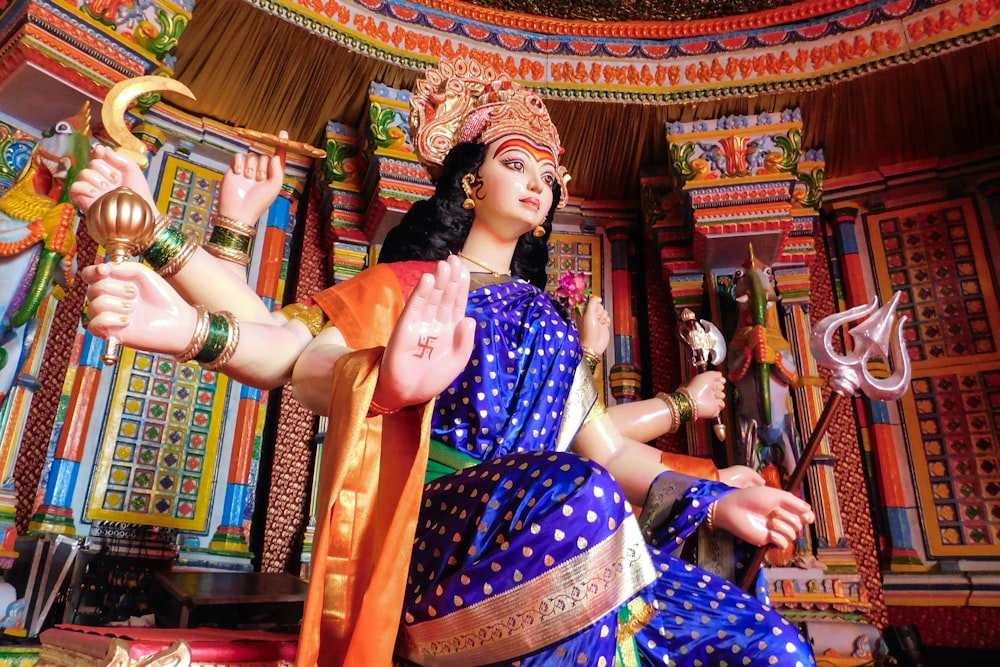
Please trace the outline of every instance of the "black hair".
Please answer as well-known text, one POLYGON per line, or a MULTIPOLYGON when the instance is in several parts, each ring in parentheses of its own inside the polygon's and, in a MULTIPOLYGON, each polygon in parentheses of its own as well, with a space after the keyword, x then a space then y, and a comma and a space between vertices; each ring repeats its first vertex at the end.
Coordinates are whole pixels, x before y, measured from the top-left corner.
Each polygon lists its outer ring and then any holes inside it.
MULTIPOLYGON (((472 225, 474 211, 462 208, 462 204, 466 197, 460 180, 467 174, 476 173, 486 158, 486 144, 466 142, 457 145, 448 152, 441 169, 434 195, 428 199, 414 203, 398 225, 387 234, 379 256, 379 263, 418 260, 442 260, 462 249, 472 225)), ((561 194, 560 183, 553 184, 553 203, 543 223, 544 235, 536 238, 531 230, 518 239, 511 265, 511 273, 542 289, 546 286, 546 267, 548 260, 548 241, 552 228, 552 222, 561 194)))

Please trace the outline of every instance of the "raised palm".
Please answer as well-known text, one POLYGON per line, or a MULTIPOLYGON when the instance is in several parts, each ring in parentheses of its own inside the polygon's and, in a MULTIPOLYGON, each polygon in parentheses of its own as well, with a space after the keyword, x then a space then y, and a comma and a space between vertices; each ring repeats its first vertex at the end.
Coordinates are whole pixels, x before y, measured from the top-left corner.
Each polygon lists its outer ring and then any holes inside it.
POLYGON ((469 289, 469 274, 457 257, 453 256, 437 263, 434 273, 423 276, 407 302, 390 338, 383 356, 379 381, 375 398, 380 405, 393 408, 424 403, 444 391, 468 363, 474 345, 475 321, 465 315, 469 289))

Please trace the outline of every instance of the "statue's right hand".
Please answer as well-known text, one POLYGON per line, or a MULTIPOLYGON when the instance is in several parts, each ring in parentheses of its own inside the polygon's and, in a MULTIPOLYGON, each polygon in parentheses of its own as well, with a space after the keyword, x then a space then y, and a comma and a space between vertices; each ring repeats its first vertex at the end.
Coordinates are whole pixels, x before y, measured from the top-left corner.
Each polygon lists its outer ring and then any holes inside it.
POLYGON ((87 166, 78 174, 77 178, 70 187, 70 198, 82 211, 87 212, 95 200, 107 193, 121 187, 126 187, 141 196, 155 212, 156 205, 145 176, 137 164, 130 159, 117 153, 103 145, 98 145, 93 148, 91 158, 87 166))
POLYGON ((457 257, 451 255, 447 261, 439 261, 434 273, 424 275, 411 295, 393 331, 384 353, 374 399, 381 407, 392 409, 424 403, 444 391, 469 362, 474 343, 475 321, 465 315, 468 296, 470 276, 457 257))
POLYGON ((138 262, 105 263, 88 266, 80 272, 81 278, 88 283, 88 328, 94 335, 104 338, 115 337, 121 344, 143 350, 174 355, 184 352, 193 337, 197 316, 196 311, 164 280, 148 267, 138 262))

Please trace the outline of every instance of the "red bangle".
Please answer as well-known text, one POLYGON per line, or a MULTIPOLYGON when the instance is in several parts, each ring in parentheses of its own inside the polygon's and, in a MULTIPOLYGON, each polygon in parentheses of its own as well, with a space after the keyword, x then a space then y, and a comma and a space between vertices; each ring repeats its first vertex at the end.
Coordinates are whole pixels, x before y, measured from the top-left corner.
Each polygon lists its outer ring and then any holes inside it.
POLYGON ((367 415, 368 417, 383 416, 390 415, 398 412, 399 408, 393 409, 388 409, 374 401, 374 398, 370 403, 367 415))

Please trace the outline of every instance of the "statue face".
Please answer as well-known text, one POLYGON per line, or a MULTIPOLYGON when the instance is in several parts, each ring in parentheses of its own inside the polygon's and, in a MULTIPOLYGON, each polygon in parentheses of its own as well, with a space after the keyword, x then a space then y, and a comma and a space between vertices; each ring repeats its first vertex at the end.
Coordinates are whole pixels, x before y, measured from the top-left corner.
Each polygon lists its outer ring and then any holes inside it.
POLYGON ((558 178, 554 158, 550 152, 532 142, 522 135, 509 135, 499 138, 488 144, 486 157, 478 172, 481 183, 473 189, 473 197, 476 201, 475 216, 476 224, 488 225, 495 235, 504 240, 515 239, 543 223, 553 203, 553 187, 558 178))

